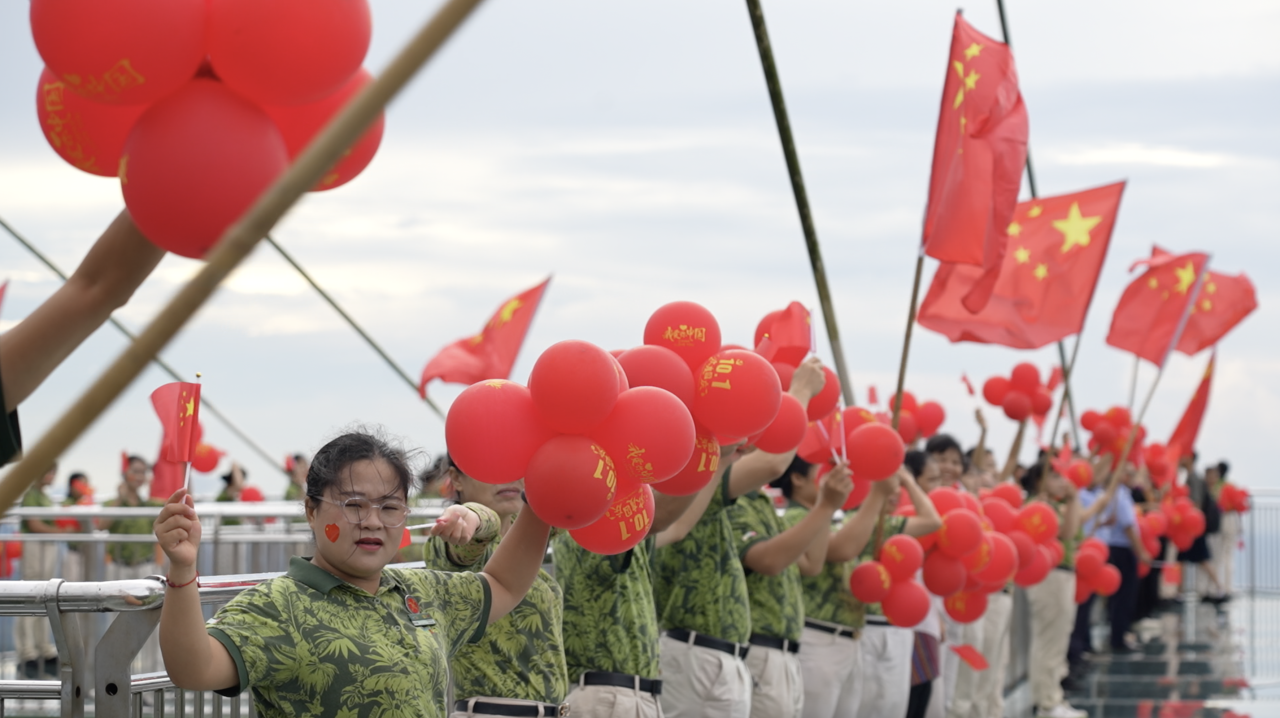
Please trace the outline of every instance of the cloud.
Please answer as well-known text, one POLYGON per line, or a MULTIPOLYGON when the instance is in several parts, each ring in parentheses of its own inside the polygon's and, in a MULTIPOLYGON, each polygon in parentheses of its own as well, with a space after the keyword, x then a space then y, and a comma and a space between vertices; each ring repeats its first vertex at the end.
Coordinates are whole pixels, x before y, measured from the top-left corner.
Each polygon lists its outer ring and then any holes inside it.
POLYGON ((1050 162, 1065 165, 1087 166, 1096 165, 1138 165, 1203 169, 1223 167, 1247 163, 1246 159, 1223 153, 1206 152, 1177 147, 1148 145, 1139 143, 1113 143, 1097 147, 1049 150, 1045 153, 1050 162))

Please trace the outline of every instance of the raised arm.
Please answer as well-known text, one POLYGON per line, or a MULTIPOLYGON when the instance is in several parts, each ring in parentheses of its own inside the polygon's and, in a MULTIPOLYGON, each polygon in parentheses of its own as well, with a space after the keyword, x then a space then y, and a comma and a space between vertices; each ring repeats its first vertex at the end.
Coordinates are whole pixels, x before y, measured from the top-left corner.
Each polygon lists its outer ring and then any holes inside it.
MULTIPOLYGON (((738 461, 731 475, 726 500, 731 501, 742 495, 756 490, 781 476, 789 467, 796 453, 795 449, 791 451, 777 454, 759 451, 746 455, 738 461)), ((793 375, 788 392, 800 401, 801 405, 807 407, 809 402, 825 385, 825 377, 821 369, 821 363, 815 356, 800 364, 793 375)))
POLYGON ((550 527, 530 510, 522 510, 510 530, 485 566, 482 573, 489 578, 492 600, 489 624, 503 618, 520 603, 531 587, 544 560, 550 527))
MULTIPOLYGON (((800 560, 814 541, 824 535, 829 536, 832 517, 844 501, 852 487, 851 476, 847 465, 840 465, 825 474, 820 481, 818 501, 802 520, 794 526, 771 538, 752 545, 742 557, 742 564, 753 572, 776 577, 792 564, 800 560)), ((813 572, 809 575, 816 575, 821 568, 820 563, 815 571, 813 566, 806 566, 813 572)))
POLYGON ((170 564, 159 629, 159 640, 165 667, 170 679, 179 688, 202 691, 226 689, 237 685, 239 679, 235 664, 226 648, 206 631, 196 578, 196 562, 202 527, 194 509, 194 501, 183 488, 170 497, 154 523, 155 535, 170 564))
POLYGON ((1008 481, 1013 477, 1014 470, 1017 465, 1017 459, 1021 450, 1024 438, 1027 423, 1024 419, 1019 425, 1015 438, 1005 463, 996 481, 1000 483, 1008 481))
POLYGON ((913 537, 923 536, 938 530, 942 524, 941 518, 931 500, 918 484, 911 472, 904 469, 899 472, 902 484, 906 490, 915 510, 915 516, 909 517, 904 528, 904 532, 913 537))
POLYGON ((896 476, 874 484, 869 494, 851 519, 847 519, 843 526, 831 536, 825 559, 826 563, 841 563, 857 558, 870 540, 887 498, 897 491, 899 482, 896 476))
POLYGON ((91 334, 104 323, 114 310, 124 305, 164 255, 164 251, 149 242, 135 227, 127 211, 122 211, 93 246, 69 280, 34 311, 5 334, 0 342, 0 363, 6 412, 11 412, 23 401, 91 334))
POLYGON ((980 435, 976 446, 973 452, 973 463, 982 467, 985 463, 987 431, 987 426, 984 414, 981 407, 975 408, 975 419, 980 428, 980 435))

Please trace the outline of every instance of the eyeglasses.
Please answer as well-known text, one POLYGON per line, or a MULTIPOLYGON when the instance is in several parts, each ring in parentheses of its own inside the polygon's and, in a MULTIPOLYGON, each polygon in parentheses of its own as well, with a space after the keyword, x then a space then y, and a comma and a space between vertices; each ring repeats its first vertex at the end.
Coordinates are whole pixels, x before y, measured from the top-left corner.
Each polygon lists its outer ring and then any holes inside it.
POLYGON ((409 507, 403 503, 396 501, 388 501, 380 503, 374 503, 362 498, 351 498, 341 502, 322 497, 322 501, 340 506, 347 521, 353 524, 358 524, 368 519, 374 510, 378 511, 378 515, 381 522, 386 528, 395 528, 404 524, 409 513, 409 507))

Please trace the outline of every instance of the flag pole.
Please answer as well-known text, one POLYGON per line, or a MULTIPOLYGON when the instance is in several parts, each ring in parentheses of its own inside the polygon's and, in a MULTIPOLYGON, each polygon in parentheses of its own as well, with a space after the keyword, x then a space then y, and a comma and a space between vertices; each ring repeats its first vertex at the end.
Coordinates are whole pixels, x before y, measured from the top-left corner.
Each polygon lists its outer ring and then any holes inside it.
POLYGON ((190 280, 137 338, 0 481, 0 513, 6 512, 57 457, 133 382, 151 360, 169 342, 221 284, 306 191, 310 190, 359 138, 392 98, 396 96, 482 1, 478 0, 448 0, 406 45, 381 74, 354 97, 256 201, 221 237, 212 249, 202 270, 190 280))
POLYGON ((419 395, 417 384, 327 292, 309 274, 270 234, 264 238, 303 278, 383 360, 411 389, 414 394, 420 396, 429 408, 442 420, 446 417, 439 407, 428 397, 419 395))
MULTIPOLYGON (((273 467, 280 468, 278 461, 269 454, 211 403, 203 400, 203 406, 217 418, 248 447, 273 467)), ((2 218, 0 218, 0 227, 4 230, 65 283, 69 278, 61 269, 2 218)), ((179 373, 157 354, 150 360, 177 382, 184 381, 179 373)), ((132 342, 138 338, 114 316, 110 316, 107 321, 132 342)))
POLYGON ((1136 400, 1137 386, 1139 371, 1140 358, 1135 353, 1128 404, 1128 408, 1132 411, 1136 400))
POLYGON ((845 406, 856 406, 851 378, 848 372, 822 256, 810 210, 805 186, 763 13, 759 0, 746 0, 769 93, 781 143, 799 215, 835 365, 841 384, 845 406))

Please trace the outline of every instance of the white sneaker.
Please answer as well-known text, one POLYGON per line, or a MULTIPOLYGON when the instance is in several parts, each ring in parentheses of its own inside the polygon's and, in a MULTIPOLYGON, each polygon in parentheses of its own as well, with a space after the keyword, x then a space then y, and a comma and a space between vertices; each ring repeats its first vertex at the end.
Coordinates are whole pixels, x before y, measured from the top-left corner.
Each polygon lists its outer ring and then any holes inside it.
POLYGON ((1071 706, 1068 703, 1064 702, 1050 709, 1038 708, 1035 714, 1036 718, 1088 718, 1088 712, 1071 706))

